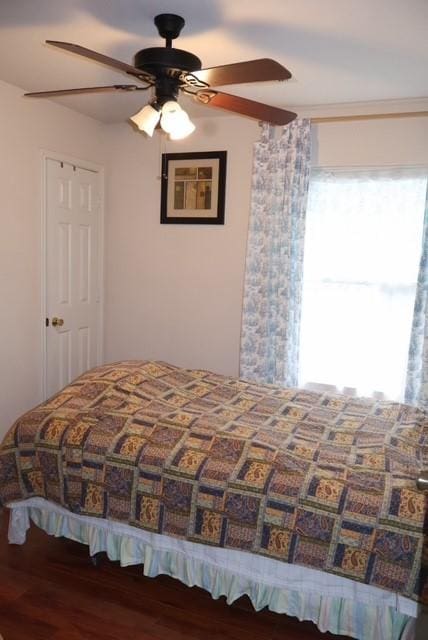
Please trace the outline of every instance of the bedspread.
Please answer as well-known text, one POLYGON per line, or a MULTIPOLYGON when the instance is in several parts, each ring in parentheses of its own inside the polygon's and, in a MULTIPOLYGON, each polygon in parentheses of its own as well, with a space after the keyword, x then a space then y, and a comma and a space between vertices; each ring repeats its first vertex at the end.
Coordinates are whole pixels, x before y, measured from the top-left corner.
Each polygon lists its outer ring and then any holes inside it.
POLYGON ((125 361, 92 369, 40 406, 22 416, 8 432, 0 450, 0 500, 4 503, 39 495, 76 513, 116 520, 151 531, 202 543, 262 554, 278 560, 308 566, 420 599, 424 580, 421 564, 426 507, 424 495, 415 489, 415 478, 427 462, 428 418, 422 410, 400 404, 256 384, 203 371, 182 369, 162 362, 125 361))

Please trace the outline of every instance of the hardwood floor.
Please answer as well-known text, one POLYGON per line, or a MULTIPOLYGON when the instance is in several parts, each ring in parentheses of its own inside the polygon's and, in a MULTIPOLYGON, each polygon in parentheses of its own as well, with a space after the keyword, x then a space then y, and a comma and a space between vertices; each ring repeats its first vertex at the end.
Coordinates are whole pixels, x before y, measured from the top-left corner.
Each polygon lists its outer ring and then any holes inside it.
POLYGON ((99 567, 95 568, 90 562, 87 547, 70 541, 51 537, 32 526, 24 546, 7 545, 7 513, 2 513, 0 527, 0 633, 5 640, 247 640, 338 640, 339 636, 321 634, 313 624, 267 611, 254 612, 248 598, 242 598, 231 606, 226 605, 224 598, 214 601, 208 593, 196 587, 190 588, 164 575, 154 579, 143 577, 141 566, 124 568, 103 558, 99 567))

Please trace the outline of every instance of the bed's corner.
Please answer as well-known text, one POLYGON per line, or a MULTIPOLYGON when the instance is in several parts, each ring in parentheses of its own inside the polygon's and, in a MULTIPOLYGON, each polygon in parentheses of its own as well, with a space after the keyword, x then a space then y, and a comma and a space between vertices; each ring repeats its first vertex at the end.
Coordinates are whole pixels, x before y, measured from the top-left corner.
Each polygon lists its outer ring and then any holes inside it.
POLYGON ((8 539, 10 544, 23 545, 26 540, 26 536, 27 532, 30 527, 30 521, 28 509, 27 507, 21 507, 17 505, 9 504, 8 507, 10 511, 9 516, 8 539))

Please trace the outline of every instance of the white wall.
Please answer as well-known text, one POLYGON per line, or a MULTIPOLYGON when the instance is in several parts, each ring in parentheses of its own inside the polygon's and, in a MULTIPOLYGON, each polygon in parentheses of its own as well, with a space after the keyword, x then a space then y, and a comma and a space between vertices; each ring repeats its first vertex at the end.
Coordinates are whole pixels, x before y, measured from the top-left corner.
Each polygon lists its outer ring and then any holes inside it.
POLYGON ((313 166, 377 166, 400 165, 428 165, 428 117, 412 117, 399 119, 382 119, 348 122, 324 123, 313 126, 313 138, 312 161, 313 166))
MULTIPOLYGON (((241 309, 248 221, 253 142, 259 137, 258 125, 245 119, 224 117, 217 119, 198 121, 196 131, 185 143, 169 145, 167 151, 226 149, 228 153, 226 223, 224 227, 176 225, 159 225, 160 182, 158 178, 161 152, 158 135, 151 142, 126 126, 116 127, 114 133, 115 152, 109 188, 110 214, 107 225, 107 258, 106 359, 111 360, 126 358, 148 358, 161 359, 183 366, 206 368, 230 375, 238 375, 241 309)), ((327 166, 428 164, 428 118, 362 121, 350 123, 321 124, 313 127, 313 164, 327 166)))
POLYGON ((105 355, 108 360, 127 358, 145 358, 162 359, 182 366, 207 368, 229 374, 237 374, 238 366, 241 307, 249 205, 252 155, 252 145, 259 135, 258 124, 241 118, 198 119, 196 132, 186 140, 161 149, 158 134, 149 140, 126 125, 115 127, 114 142, 115 151, 108 190, 111 215, 107 220, 106 261, 107 270, 105 355), (160 184, 159 175, 161 151, 220 150, 227 149, 226 209, 224 226, 210 225, 160 225, 160 184))
POLYGON ((48 101, 24 99, 20 89, 0 82, 0 192, 1 196, 0 271, 0 438, 19 414, 30 408, 41 400, 41 227, 41 149, 56 151, 68 155, 102 164, 105 157, 102 132, 106 126, 48 101))

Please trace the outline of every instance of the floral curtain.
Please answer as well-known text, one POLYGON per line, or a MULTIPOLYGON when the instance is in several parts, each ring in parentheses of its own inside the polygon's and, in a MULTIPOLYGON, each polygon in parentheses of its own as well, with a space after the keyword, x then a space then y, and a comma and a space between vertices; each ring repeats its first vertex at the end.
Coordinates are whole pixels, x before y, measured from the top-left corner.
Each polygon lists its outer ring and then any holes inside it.
POLYGON ((248 240, 241 339, 240 376, 246 379, 288 386, 296 386, 297 382, 303 263, 303 254, 306 206, 309 182, 311 143, 309 120, 296 120, 284 127, 278 140, 275 139, 275 128, 270 125, 263 125, 261 139, 255 146, 253 170, 250 223, 248 240))
POLYGON ((418 279, 415 303, 411 338, 409 352, 405 399, 407 403, 423 407, 428 409, 428 188, 425 212, 422 251, 418 279))

